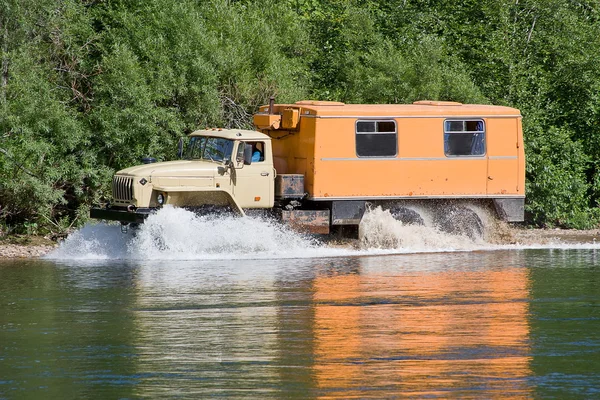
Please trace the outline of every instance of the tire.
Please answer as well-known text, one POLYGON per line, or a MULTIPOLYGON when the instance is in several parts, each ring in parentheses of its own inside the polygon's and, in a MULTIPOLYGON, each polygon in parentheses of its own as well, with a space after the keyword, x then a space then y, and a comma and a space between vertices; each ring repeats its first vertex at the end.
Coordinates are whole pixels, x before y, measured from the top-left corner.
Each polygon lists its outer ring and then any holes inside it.
POLYGON ((478 215, 472 210, 463 206, 453 206, 445 207, 435 216, 434 224, 440 231, 451 234, 465 236, 473 240, 479 239, 483 237, 484 230, 484 226, 478 215))
POLYGON ((389 210, 391 215, 397 220, 401 222, 404 225, 418 225, 422 226, 425 225, 424 221, 420 214, 416 211, 406 207, 400 206, 394 206, 389 210))

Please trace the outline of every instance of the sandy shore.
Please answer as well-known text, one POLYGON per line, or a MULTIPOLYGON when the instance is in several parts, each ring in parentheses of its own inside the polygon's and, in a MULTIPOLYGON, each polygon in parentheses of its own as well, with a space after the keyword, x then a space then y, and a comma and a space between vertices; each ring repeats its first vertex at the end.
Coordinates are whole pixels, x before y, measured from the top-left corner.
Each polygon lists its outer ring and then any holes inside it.
POLYGON ((600 243, 600 229, 588 230, 572 230, 550 229, 512 229, 511 232, 513 236, 513 242, 523 244, 545 244, 554 242, 571 243, 600 243))
MULTIPOLYGON (((505 231, 501 238, 492 241, 496 244, 516 244, 527 245, 557 243, 600 243, 600 229, 590 230, 570 230, 548 229, 528 229, 518 228, 505 231)), ((0 243, 0 259, 21 258, 38 258, 47 254, 57 247, 58 243, 47 239, 34 237, 21 237, 16 243, 12 243, 6 240, 0 243)), ((357 245, 356 240, 349 240, 345 245, 357 245)))
POLYGON ((42 256, 48 253, 54 249, 56 245, 52 246, 42 245, 24 245, 4 244, 0 244, 0 258, 37 258, 42 256))
POLYGON ((47 238, 34 236, 9 236, 0 241, 0 259, 5 258, 37 258, 49 253, 59 245, 56 242, 47 238))

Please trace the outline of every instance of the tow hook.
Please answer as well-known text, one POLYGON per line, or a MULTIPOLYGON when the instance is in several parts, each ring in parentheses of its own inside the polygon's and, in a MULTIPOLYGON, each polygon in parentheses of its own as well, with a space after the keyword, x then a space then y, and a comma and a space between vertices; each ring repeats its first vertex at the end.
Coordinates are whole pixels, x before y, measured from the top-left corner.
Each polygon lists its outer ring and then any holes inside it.
POLYGON ((127 211, 131 213, 135 212, 137 208, 133 205, 128 205, 127 207, 127 211))

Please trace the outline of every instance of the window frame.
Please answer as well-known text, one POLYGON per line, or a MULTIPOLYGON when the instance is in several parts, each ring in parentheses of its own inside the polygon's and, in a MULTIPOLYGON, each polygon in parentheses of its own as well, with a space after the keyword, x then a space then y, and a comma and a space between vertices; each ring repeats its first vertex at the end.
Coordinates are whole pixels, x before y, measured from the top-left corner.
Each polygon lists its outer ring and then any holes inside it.
POLYGON ((397 158, 399 149, 398 138, 398 125, 395 119, 364 119, 357 119, 355 122, 355 153, 358 158, 377 159, 384 159, 397 158), (394 154, 386 155, 361 155, 359 152, 359 148, 358 135, 392 135, 393 133, 395 140, 394 154), (371 122, 375 124, 375 132, 358 132, 358 124, 364 122, 371 122), (381 132, 377 131, 378 123, 393 123, 394 127, 394 132, 381 132))
POLYGON ((448 158, 485 158, 487 154, 487 126, 486 122, 484 118, 475 118, 450 118, 444 119, 443 124, 443 141, 444 155, 448 158), (481 154, 449 154, 447 150, 447 135, 458 134, 477 134, 479 133, 483 133, 483 150, 481 154), (477 123, 481 122, 483 126, 482 130, 464 130, 464 127, 462 131, 448 130, 446 128, 448 122, 463 122, 463 125, 468 122, 473 122, 477 123))

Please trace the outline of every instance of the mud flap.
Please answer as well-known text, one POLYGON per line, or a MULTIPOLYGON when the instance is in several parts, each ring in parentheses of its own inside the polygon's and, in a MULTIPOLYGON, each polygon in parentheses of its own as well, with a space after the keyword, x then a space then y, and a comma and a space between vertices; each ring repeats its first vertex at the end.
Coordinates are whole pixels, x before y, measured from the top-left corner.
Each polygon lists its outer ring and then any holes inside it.
POLYGON ((497 198, 493 199, 493 203, 497 212, 498 216, 503 220, 509 222, 520 222, 524 221, 524 198, 497 198))
POLYGON ((281 215, 281 220, 295 229, 302 232, 317 234, 329 234, 330 220, 330 214, 329 210, 294 210, 290 211, 282 210, 281 215))

